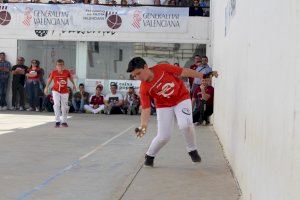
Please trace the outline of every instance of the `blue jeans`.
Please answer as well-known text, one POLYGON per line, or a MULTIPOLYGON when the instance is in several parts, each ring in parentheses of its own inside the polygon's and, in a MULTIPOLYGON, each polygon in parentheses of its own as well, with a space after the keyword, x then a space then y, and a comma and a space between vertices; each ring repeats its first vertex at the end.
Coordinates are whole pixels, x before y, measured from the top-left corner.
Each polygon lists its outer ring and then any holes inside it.
POLYGON ((26 84, 27 92, 29 99, 29 103, 30 107, 35 108, 39 108, 39 89, 40 91, 39 85, 39 81, 28 81, 26 84))
POLYGON ((85 104, 84 99, 79 100, 75 100, 73 97, 72 102, 73 106, 76 112, 79 111, 83 111, 84 109, 84 102, 85 104))
POLYGON ((6 97, 7 88, 8 84, 8 79, 6 80, 1 80, 0 83, 0 107, 2 107, 7 106, 6 97))

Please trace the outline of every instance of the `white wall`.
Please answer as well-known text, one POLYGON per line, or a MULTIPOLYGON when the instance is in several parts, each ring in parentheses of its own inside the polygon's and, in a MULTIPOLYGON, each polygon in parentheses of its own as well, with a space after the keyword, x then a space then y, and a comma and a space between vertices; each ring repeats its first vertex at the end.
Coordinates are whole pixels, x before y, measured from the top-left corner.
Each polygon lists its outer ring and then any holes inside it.
POLYGON ((243 193, 243 199, 250 200, 300 200, 300 76, 300 0, 283 1, 275 0, 267 0, 263 1, 255 0, 236 1, 236 15, 232 18, 227 36, 225 38, 225 9, 227 1, 212 0, 212 28, 213 32, 212 39, 212 50, 213 66, 220 71, 220 77, 215 82, 216 91, 214 121, 215 129, 224 147, 225 153, 237 178, 243 193))

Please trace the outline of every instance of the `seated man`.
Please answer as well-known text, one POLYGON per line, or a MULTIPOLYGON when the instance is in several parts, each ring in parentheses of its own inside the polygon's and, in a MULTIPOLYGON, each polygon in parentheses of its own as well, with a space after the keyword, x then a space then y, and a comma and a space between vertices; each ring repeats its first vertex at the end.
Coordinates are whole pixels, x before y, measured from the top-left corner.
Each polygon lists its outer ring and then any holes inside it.
POLYGON ((111 93, 107 94, 104 99, 104 102, 106 106, 107 114, 123 114, 123 111, 124 99, 122 94, 117 92, 117 84, 112 82, 110 85, 110 87, 111 93))
POLYGON ((125 104, 124 109, 125 113, 132 115, 134 115, 138 114, 139 110, 140 102, 139 96, 135 93, 134 87, 130 87, 126 95, 125 100, 125 104))
POLYGON ((69 95, 68 99, 69 113, 73 113, 75 110, 73 106, 73 92, 71 87, 68 87, 69 95))
POLYGON ((43 104, 44 109, 48 112, 54 112, 54 111, 53 107, 54 103, 52 94, 47 95, 44 99, 43 104))
POLYGON ((210 77, 206 77, 204 78, 203 78, 200 86, 196 88, 194 94, 193 92, 192 104, 194 109, 193 116, 193 122, 202 125, 204 120, 206 122, 206 126, 210 124, 209 117, 212 115, 213 111, 214 87, 208 85, 210 77))
POLYGON ((74 112, 77 112, 82 113, 84 110, 84 105, 87 104, 88 104, 89 94, 89 93, 85 91, 85 87, 83 83, 80 83, 79 86, 79 91, 74 94, 72 101, 73 106, 75 110, 74 112))
POLYGON ((100 113, 101 111, 105 109, 104 100, 104 98, 102 94, 103 87, 100 83, 99 85, 97 85, 95 94, 91 96, 89 104, 84 106, 84 108, 85 110, 94 114, 100 113))

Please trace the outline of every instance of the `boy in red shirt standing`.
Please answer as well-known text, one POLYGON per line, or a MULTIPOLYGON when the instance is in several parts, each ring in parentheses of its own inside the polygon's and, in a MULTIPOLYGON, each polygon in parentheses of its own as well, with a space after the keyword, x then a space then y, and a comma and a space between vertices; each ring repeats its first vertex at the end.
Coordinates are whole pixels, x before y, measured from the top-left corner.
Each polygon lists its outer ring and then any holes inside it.
MULTIPOLYGON (((155 157, 161 148, 170 140, 171 134, 170 128, 176 116, 178 125, 185 138, 187 146, 187 150, 193 162, 201 162, 201 159, 197 151, 194 126, 192 116, 192 106, 189 92, 181 79, 181 77, 203 78, 204 74, 191 69, 182 68, 167 64, 159 64, 151 68, 149 68, 144 60, 140 56, 132 59, 129 63, 127 71, 136 79, 141 80, 140 90, 142 110, 141 117, 141 126, 135 130, 138 137, 142 137, 146 132, 151 110, 151 97, 155 100, 157 111, 157 115, 158 131, 157 135, 153 140, 146 154, 144 164, 147 166, 153 166, 153 162, 155 157)), ((217 77, 218 76, 217 72, 213 72, 212 74, 217 77)))
POLYGON ((68 103, 68 98, 69 94, 68 87, 68 79, 72 82, 73 86, 73 88, 76 92, 76 86, 72 77, 69 70, 65 69, 64 68, 64 62, 62 59, 58 59, 56 63, 56 70, 53 70, 50 75, 45 88, 44 92, 47 96, 49 86, 53 79, 54 83, 54 84, 52 88, 52 92, 54 104, 53 108, 54 108, 56 122, 54 127, 59 128, 61 124, 64 127, 68 127, 67 120, 68 108, 69 110, 68 103), (62 113, 62 124, 60 117, 62 113))

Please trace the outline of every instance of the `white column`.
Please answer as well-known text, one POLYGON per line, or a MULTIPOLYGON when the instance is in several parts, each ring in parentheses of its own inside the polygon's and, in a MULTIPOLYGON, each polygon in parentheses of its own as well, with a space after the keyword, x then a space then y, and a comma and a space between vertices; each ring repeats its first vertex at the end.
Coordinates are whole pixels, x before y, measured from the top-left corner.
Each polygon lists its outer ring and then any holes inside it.
POLYGON ((78 84, 80 82, 84 82, 87 77, 87 58, 88 60, 87 53, 87 42, 79 41, 77 42, 76 43, 76 75, 78 80, 78 84))

